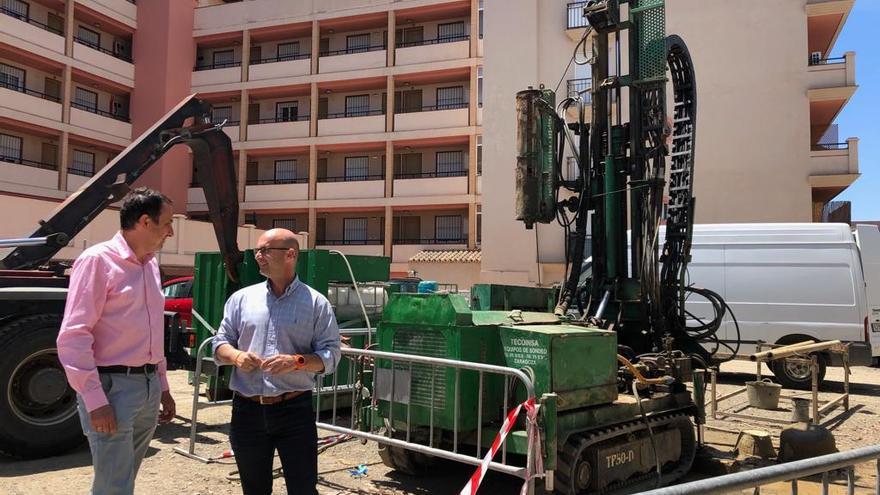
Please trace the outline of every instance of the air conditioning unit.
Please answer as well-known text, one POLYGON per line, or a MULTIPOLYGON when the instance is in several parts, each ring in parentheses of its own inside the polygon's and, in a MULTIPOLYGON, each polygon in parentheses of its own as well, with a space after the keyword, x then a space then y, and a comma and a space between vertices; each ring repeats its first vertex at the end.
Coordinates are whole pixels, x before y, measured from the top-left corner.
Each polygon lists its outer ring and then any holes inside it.
POLYGON ((811 53, 810 58, 810 65, 817 65, 821 63, 823 58, 822 55, 823 55, 821 51, 815 51, 811 53))

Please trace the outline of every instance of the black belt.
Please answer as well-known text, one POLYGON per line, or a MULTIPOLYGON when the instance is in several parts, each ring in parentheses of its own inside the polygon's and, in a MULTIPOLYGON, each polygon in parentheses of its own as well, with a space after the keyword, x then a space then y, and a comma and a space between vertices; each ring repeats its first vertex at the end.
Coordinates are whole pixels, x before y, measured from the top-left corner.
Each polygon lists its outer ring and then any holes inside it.
POLYGON ((142 374, 155 372, 158 366, 154 364, 146 364, 141 366, 124 366, 120 365, 108 366, 98 366, 97 369, 99 373, 108 373, 127 374, 138 373, 142 374))

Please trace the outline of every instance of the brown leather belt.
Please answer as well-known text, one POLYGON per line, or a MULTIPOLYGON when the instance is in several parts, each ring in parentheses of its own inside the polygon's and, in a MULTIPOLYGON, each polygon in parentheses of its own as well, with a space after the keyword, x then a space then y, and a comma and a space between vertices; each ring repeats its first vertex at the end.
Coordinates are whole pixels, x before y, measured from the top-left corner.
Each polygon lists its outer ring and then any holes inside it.
POLYGON ((288 392, 275 396, 246 396, 236 392, 236 395, 244 399, 264 405, 271 405, 294 399, 307 392, 305 391, 291 391, 293 392, 288 392))

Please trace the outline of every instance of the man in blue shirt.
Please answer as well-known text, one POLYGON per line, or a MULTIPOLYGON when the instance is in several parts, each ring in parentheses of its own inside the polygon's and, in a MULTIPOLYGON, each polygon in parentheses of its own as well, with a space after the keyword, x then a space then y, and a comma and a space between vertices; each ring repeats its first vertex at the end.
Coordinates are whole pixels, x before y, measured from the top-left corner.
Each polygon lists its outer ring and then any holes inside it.
POLYGON ((244 288, 234 293, 225 304, 223 320, 212 345, 216 362, 235 365, 229 386, 234 392, 230 438, 245 495, 271 495, 273 481, 272 470, 274 454, 277 448, 289 494, 317 494, 317 434, 311 394, 317 374, 329 374, 335 370, 340 358, 340 339, 338 327, 329 301, 321 294, 299 281, 295 269, 300 247, 293 233, 285 229, 272 229, 260 236, 255 250, 257 262, 267 281, 244 288))

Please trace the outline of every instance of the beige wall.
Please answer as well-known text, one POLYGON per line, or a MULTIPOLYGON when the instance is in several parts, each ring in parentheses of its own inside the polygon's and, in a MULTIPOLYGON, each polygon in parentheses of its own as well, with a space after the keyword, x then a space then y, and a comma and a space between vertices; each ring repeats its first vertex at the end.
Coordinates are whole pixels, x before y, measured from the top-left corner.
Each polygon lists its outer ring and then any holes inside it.
MULTIPOLYGON (((690 49, 697 77, 698 124, 695 172, 696 221, 700 223, 721 222, 811 221, 811 191, 808 180, 810 155, 809 130, 807 22, 803 0, 771 2, 707 2, 699 0, 667 0, 667 32, 681 35, 690 49)), ((513 99, 517 91, 541 84, 554 87, 575 46, 565 32, 565 0, 531 0, 485 0, 485 82, 483 133, 483 241, 482 268, 485 282, 522 281, 537 283, 537 259, 554 264, 562 261, 562 230, 556 225, 540 226, 530 232, 514 219, 515 120, 513 99), (536 255, 535 242, 541 247, 536 255)), ((572 69, 563 79, 575 78, 572 69)), ((564 92, 564 79, 559 94, 564 92)))
POLYGON ((446 284, 456 284, 461 292, 468 290, 475 284, 480 283, 480 263, 423 263, 409 262, 410 270, 414 271, 416 276, 424 280, 431 280, 446 284))

